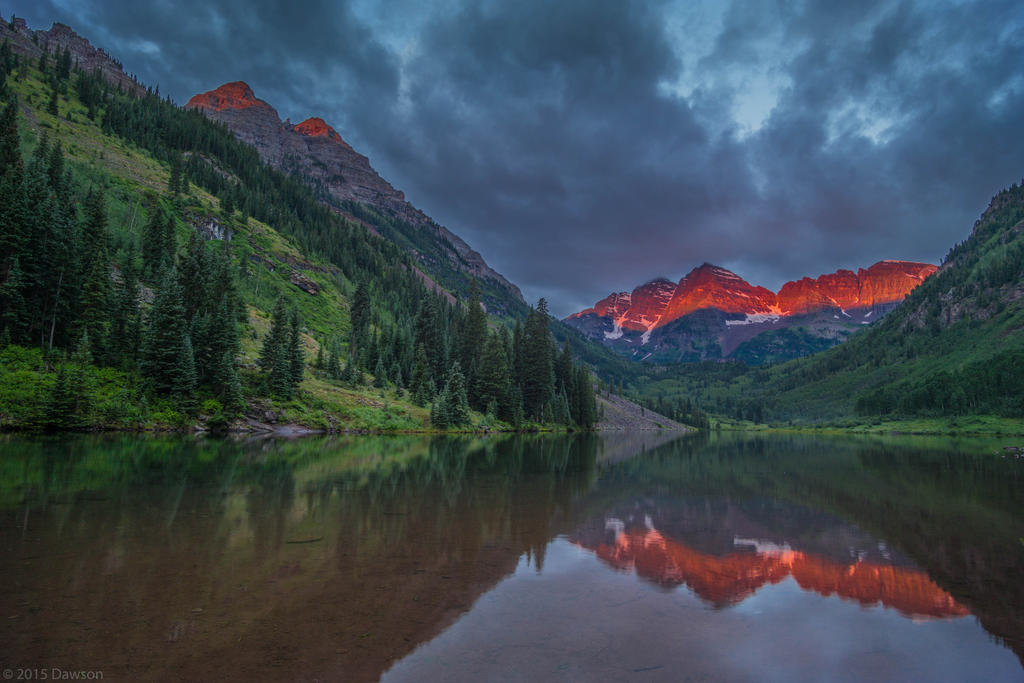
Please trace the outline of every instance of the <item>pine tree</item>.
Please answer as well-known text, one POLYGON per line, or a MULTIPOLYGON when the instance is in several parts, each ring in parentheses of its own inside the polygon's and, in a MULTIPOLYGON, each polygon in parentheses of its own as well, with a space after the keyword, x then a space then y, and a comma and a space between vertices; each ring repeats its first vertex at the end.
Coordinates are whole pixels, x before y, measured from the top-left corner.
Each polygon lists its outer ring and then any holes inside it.
POLYGON ((175 363, 173 382, 171 390, 180 407, 187 413, 192 413, 196 410, 195 393, 197 379, 193 348, 189 335, 186 334, 178 349, 178 356, 175 363))
POLYGON ((317 354, 313 365, 316 377, 324 377, 327 363, 325 351, 325 344, 322 342, 318 343, 317 354))
POLYGON ((387 383, 387 378, 382 359, 378 356, 374 371, 374 379, 373 386, 376 388, 384 388, 387 383))
POLYGON ((361 340, 367 330, 368 330, 370 321, 370 302, 368 290, 365 281, 360 281, 357 286, 351 302, 350 320, 351 324, 351 333, 352 339, 361 340))
POLYGON ((191 325, 194 318, 206 302, 208 267, 204 242, 197 232, 193 231, 190 237, 185 254, 181 261, 178 271, 182 290, 186 322, 191 325))
POLYGON ((437 297, 428 293, 420 302, 420 307, 414 322, 414 345, 423 347, 430 372, 429 377, 437 383, 445 376, 447 356, 439 317, 437 297))
POLYGON ((0 287, 0 324, 8 334, 11 341, 15 343, 21 343, 26 341, 29 318, 29 312, 23 294, 23 290, 25 286, 24 277, 19 264, 19 260, 16 256, 12 261, 8 271, 6 279, 0 287))
POLYGON ((133 364, 138 349, 139 333, 138 281, 135 264, 134 250, 130 250, 121 264, 121 278, 116 287, 113 298, 113 313, 111 318, 110 339, 111 360, 113 364, 133 364))
MULTIPOLYGON (((148 322, 141 355, 141 370, 157 393, 168 394, 188 385, 188 378, 181 376, 189 370, 183 358, 187 329, 183 304, 177 273, 171 268, 165 270, 148 317, 148 322)), ((192 370, 194 386, 194 360, 192 370)))
POLYGON ((289 377, 293 391, 298 388, 302 381, 304 373, 305 361, 304 351, 302 346, 300 332, 300 320, 297 308, 293 308, 290 317, 290 328, 288 352, 289 372, 289 377))
POLYGON ((353 355, 349 354, 344 367, 339 376, 339 380, 350 385, 357 383, 356 361, 353 355))
POLYGON ((85 252, 82 262, 82 272, 89 273, 92 269, 93 263, 97 258, 106 259, 109 252, 106 209, 104 194, 100 191, 90 189, 84 201, 84 219, 81 226, 82 242, 85 252))
POLYGON ((154 207, 150 212, 146 223, 143 229, 142 246, 143 268, 145 277, 150 278, 156 276, 165 265, 171 265, 165 261, 164 247, 166 242, 165 238, 166 224, 162 213, 158 207, 154 207))
POLYGON ((560 392, 571 393, 574 387, 573 378, 573 365, 571 351, 568 339, 566 339, 563 344, 563 348, 556 361, 554 366, 555 376, 555 391, 560 392))
POLYGON ((293 393, 293 378, 291 365, 290 340, 290 318, 283 297, 279 297, 276 304, 272 315, 271 328, 265 338, 260 358, 260 364, 267 375, 268 387, 271 393, 277 397, 286 399, 291 397, 293 393))
POLYGON ((410 385, 410 390, 415 404, 422 406, 434 399, 433 393, 428 386, 431 380, 430 371, 425 349, 423 345, 418 345, 416 349, 414 363, 410 385))
POLYGON ((51 90, 51 96, 47 108, 48 113, 55 116, 59 115, 59 107, 58 92, 56 86, 54 85, 51 90))
POLYGON ((511 418, 512 408, 510 398, 509 366, 503 341, 497 333, 492 333, 488 338, 481 357, 476 377, 476 386, 475 393, 477 400, 485 406, 495 403, 497 416, 505 420, 511 418))
POLYGON ((4 173, 12 166, 21 164, 19 137, 17 121, 17 101, 12 98, 7 103, 0 118, 0 174, 4 173))
POLYGON ((92 345, 92 354, 95 361, 99 363, 110 361, 108 338, 111 323, 110 316, 112 293, 110 274, 105 252, 101 252, 93 256, 91 269, 87 273, 82 287, 78 325, 80 330, 87 333, 92 345))
POLYGON ((222 388, 220 399, 225 409, 230 414, 236 414, 245 409, 246 405, 243 394, 241 384, 235 364, 235 359, 231 353, 224 353, 218 367, 217 380, 222 388))
POLYGON ((468 403, 464 376, 458 362, 455 362, 449 372, 444 387, 438 396, 435 405, 440 405, 443 419, 447 426, 463 426, 470 423, 470 411, 468 403))
POLYGON ((328 378, 336 380, 341 379, 342 371, 340 359, 341 357, 341 347, 337 338, 332 338, 329 348, 325 372, 328 378))
POLYGON ((447 429, 450 425, 447 411, 449 400, 447 394, 443 391, 436 396, 431 407, 431 411, 430 415, 431 425, 436 429, 447 429))
POLYGON ((521 379, 524 408, 527 415, 535 419, 542 419, 545 408, 549 407, 554 391, 552 365, 552 346, 548 325, 547 302, 542 298, 535 309, 531 310, 524 327, 522 338, 522 374, 521 379))
POLYGON ((180 154, 174 153, 171 158, 168 185, 168 191, 175 197, 187 191, 187 187, 183 187, 184 173, 183 162, 180 154))
POLYGON ((54 384, 49 393, 45 409, 44 418, 45 425, 50 428, 67 428, 75 425, 76 397, 71 378, 64 363, 60 363, 57 376, 54 384))
POLYGON ((576 424, 585 429, 591 429, 598 420, 598 414, 592 381, 588 370, 583 366, 575 368, 575 389, 574 394, 575 400, 573 406, 573 418, 576 424))
POLYGON ((478 395, 476 391, 476 377, 479 370, 480 357, 487 342, 488 336, 486 315, 480 301, 480 290, 477 281, 473 278, 470 288, 470 296, 468 304, 468 312, 461 336, 461 361, 469 391, 470 404, 479 410, 483 410, 488 402, 478 395))
POLYGON ((64 49, 60 54, 56 62, 56 69, 55 74, 57 79, 62 81, 66 80, 70 77, 71 69, 71 54, 69 49, 66 45, 64 49))

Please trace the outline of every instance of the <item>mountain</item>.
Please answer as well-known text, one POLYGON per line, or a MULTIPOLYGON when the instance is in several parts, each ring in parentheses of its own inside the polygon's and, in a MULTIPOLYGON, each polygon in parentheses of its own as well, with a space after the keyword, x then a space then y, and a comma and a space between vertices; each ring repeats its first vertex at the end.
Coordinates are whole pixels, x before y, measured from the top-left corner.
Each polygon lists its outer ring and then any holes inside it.
MULTIPOLYGON (((910 292, 901 304, 878 323, 851 337, 847 343, 813 356, 766 368, 749 368, 730 362, 661 369, 638 391, 647 398, 649 406, 671 416, 673 407, 697 403, 704 409, 727 416, 769 422, 817 423, 890 419, 933 418, 938 428, 958 428, 957 420, 964 416, 1003 416, 1010 421, 994 428, 1020 430, 1019 420, 1024 414, 1024 207, 1024 187, 1015 184, 994 196, 966 240, 952 247, 938 270, 910 292)), ((877 283, 868 288, 874 296, 885 298, 888 289, 877 283)), ((979 430, 994 427, 974 421, 979 430)))
POLYGON ((755 363, 798 357, 837 344, 860 326, 881 318, 937 269, 934 265, 888 259, 856 272, 846 270, 785 283, 778 293, 751 284, 727 269, 706 263, 692 270, 676 284, 660 277, 629 292, 613 293, 590 308, 565 318, 565 323, 627 355, 654 362, 674 362, 724 358, 734 358, 755 363))
POLYGON ((0 315, 0 428, 95 429, 263 429, 381 430, 419 430, 532 420, 591 426, 597 419, 589 373, 556 349, 546 320, 532 310, 526 319, 526 340, 516 348, 499 318, 489 320, 480 303, 485 295, 516 315, 528 309, 515 291, 463 259, 440 268, 431 258, 446 249, 456 254, 453 243, 419 228, 404 243, 395 237, 413 226, 398 214, 411 208, 324 122, 314 118, 293 127, 239 83, 205 100, 206 106, 249 121, 253 141, 271 151, 261 154, 225 126, 193 109, 182 108, 126 75, 116 61, 62 25, 36 32, 13 20, 0 23, 0 315), (297 159, 348 168, 350 199, 327 203, 322 186, 270 162, 297 159), (518 403, 522 385, 531 389, 529 406, 518 403), (408 248, 417 237, 423 249, 408 248))
POLYGON ((55 23, 47 30, 33 30, 27 26, 25 19, 12 16, 11 21, 0 21, 0 41, 6 41, 13 54, 30 57, 37 60, 43 54, 57 54, 67 49, 74 64, 85 72, 99 71, 105 80, 121 90, 138 95, 144 95, 147 90, 136 78, 124 72, 122 64, 103 50, 95 47, 87 40, 65 24, 55 23))
POLYGON ((249 85, 239 80, 191 97, 185 107, 201 111, 213 120, 223 123, 242 141, 252 146, 266 163, 302 179, 313 187, 320 198, 341 214, 393 240, 410 250, 429 277, 451 292, 463 294, 468 290, 468 275, 491 284, 489 308, 511 313, 524 303, 517 287, 487 265, 482 256, 456 235, 407 202, 403 192, 394 188, 373 169, 367 157, 357 152, 323 119, 314 116, 296 124, 281 119, 273 106, 256 97, 249 85))

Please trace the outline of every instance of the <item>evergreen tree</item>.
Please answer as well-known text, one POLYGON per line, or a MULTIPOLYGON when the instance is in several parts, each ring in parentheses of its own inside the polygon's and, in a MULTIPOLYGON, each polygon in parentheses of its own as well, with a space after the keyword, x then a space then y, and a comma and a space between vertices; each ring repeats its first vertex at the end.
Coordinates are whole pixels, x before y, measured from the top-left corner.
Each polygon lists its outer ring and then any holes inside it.
POLYGON ((0 174, 4 173, 12 166, 21 164, 20 145, 17 121, 17 101, 12 97, 7 103, 0 118, 0 174))
POLYGON ((71 377, 64 363, 61 363, 58 368, 57 376, 54 384, 49 393, 44 415, 44 424, 50 428, 67 428, 75 425, 75 414, 77 401, 71 377))
POLYGON ((357 286, 351 302, 350 320, 351 324, 351 335, 353 340, 361 340, 368 330, 370 321, 370 302, 368 290, 365 282, 360 281, 357 286))
POLYGON ((23 294, 25 284, 18 258, 14 257, 8 270, 6 279, 0 287, 0 323, 9 336, 10 342, 19 343, 26 342, 29 319, 29 312, 23 294))
POLYGON ((55 73, 57 80, 64 81, 70 77, 72 62, 71 54, 69 49, 66 45, 64 49, 61 53, 56 62, 56 69, 55 73))
POLYGON ((448 426, 462 426, 470 424, 471 419, 466 390, 465 379, 458 362, 455 362, 449 372, 443 389, 438 398, 438 402, 444 406, 444 415, 448 426))
POLYGON ((509 366, 503 341, 497 332, 489 335, 481 357, 476 377, 476 386, 475 393, 477 400, 485 406, 495 404, 496 416, 504 419, 511 419, 512 409, 510 391, 509 366))
POLYGON ((168 186, 168 191, 175 197, 186 192, 188 188, 183 186, 184 182, 184 165, 180 154, 175 153, 171 156, 168 186))
POLYGON ((185 254, 181 261, 178 271, 182 290, 186 322, 191 325, 195 316, 206 302, 208 267, 204 243, 198 232, 192 231, 185 254))
POLYGON ((340 359, 341 357, 341 346, 337 339, 333 337, 329 347, 326 367, 325 371, 327 376, 331 379, 337 380, 341 379, 342 371, 340 359))
POLYGON ((378 356, 374 371, 374 379, 373 386, 376 388, 384 388, 387 383, 387 377, 382 359, 378 356))
POLYGON ((79 329, 87 334, 90 340, 93 359, 97 362, 106 362, 110 360, 108 337, 110 329, 110 313, 112 297, 112 291, 109 267, 103 252, 93 256, 91 267, 82 286, 78 324, 79 329))
POLYGON ((542 298, 535 309, 531 310, 523 330, 522 341, 522 370, 521 381, 525 414, 535 419, 543 419, 544 408, 549 407, 554 391, 552 365, 551 339, 548 326, 547 302, 542 298))
POLYGON ((290 328, 288 352, 289 372, 289 378, 292 386, 292 390, 297 389, 303 379, 305 363, 305 359, 304 352, 301 341, 300 330, 301 325, 298 310, 297 308, 293 308, 290 317, 290 328))
MULTIPOLYGON (((141 370, 157 393, 168 394, 187 386, 189 369, 184 360, 184 348, 187 335, 184 307, 177 274, 174 269, 165 270, 148 317, 148 322, 141 355, 141 370)), ((191 383, 195 384, 193 360, 191 383)))
POLYGON ((591 428, 598 422, 598 414, 593 385, 589 371, 583 366, 575 368, 575 383, 576 387, 574 394, 576 398, 573 416, 575 423, 586 430, 591 428))
POLYGON ((344 368, 340 374, 339 379, 346 384, 352 385, 357 383, 356 361, 353 355, 349 353, 344 368))
POLYGON ((429 387, 431 381, 430 370, 424 345, 417 345, 415 359, 409 388, 415 403, 422 406, 433 400, 434 396, 429 387))
POLYGON ((116 287, 113 299, 114 303, 111 325, 110 342, 111 360, 114 364, 125 363, 133 363, 139 344, 138 280, 134 264, 134 252, 130 251, 121 264, 121 278, 116 287))
POLYGON ((430 417, 431 425, 436 429, 447 429, 450 425, 447 410, 449 401, 446 393, 443 391, 435 397, 431 407, 430 417))
POLYGON ((221 388, 219 395, 222 404, 229 414, 235 414, 245 409, 246 405, 243 394, 240 380, 238 374, 234 355, 226 351, 221 357, 214 380, 221 388))
POLYGON ((469 393, 470 404, 475 408, 482 410, 486 408, 487 402, 476 393, 476 378, 479 368, 480 357, 488 340, 487 319, 480 300, 480 290, 477 281, 473 279, 470 286, 470 296, 468 304, 468 312, 461 336, 461 343, 460 356, 467 383, 470 388, 469 393))
POLYGON ((167 229, 166 222, 159 207, 154 207, 150 212, 146 223, 143 229, 142 248, 143 266, 144 274, 148 279, 160 273, 163 267, 171 265, 165 254, 166 238, 165 233, 167 229))
POLYGON ((95 259, 106 259, 109 250, 105 199, 102 192, 91 188, 84 201, 84 217, 81 228, 82 236, 82 242, 85 252, 82 262, 82 272, 87 273, 91 272, 95 259))
POLYGON ((572 392, 574 388, 573 375, 573 365, 570 346, 567 338, 564 342, 562 350, 555 363, 555 391, 568 394, 572 392))
POLYGON ((437 383, 444 377, 445 373, 447 354, 445 348, 438 306, 437 297, 432 294, 428 294, 421 299, 419 311, 414 322, 414 343, 417 347, 422 346, 424 350, 430 372, 429 377, 437 383))
POLYGON ((272 394, 280 398, 291 398, 294 387, 291 363, 290 342, 290 318, 283 297, 279 297, 273 311, 270 330, 265 338, 260 358, 260 364, 267 375, 268 388, 272 394))
POLYGON ((313 365, 316 377, 324 377, 327 363, 325 349, 325 343, 322 342, 318 343, 317 354, 313 365))
POLYGON ((236 320, 229 306, 227 296, 222 296, 212 314, 203 317, 201 328, 204 344, 203 348, 196 350, 197 363, 200 377, 203 381, 212 380, 212 387, 217 394, 225 392, 232 376, 223 372, 222 358, 226 355, 232 360, 232 369, 239 350, 239 338, 236 320))
POLYGON ((175 363, 175 368, 171 390, 180 407, 187 413, 193 413, 196 408, 195 397, 194 393, 197 385, 197 379, 193 348, 189 335, 185 334, 183 341, 178 346, 178 356, 175 363))

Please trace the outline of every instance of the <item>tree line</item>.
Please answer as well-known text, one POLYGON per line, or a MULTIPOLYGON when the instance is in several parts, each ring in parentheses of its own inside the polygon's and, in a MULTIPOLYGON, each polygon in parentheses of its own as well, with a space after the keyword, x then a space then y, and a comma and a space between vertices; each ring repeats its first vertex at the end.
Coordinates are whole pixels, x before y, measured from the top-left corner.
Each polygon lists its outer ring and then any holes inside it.
POLYGON ((313 369, 321 379, 354 385, 368 383, 409 393, 414 402, 429 406, 436 427, 468 425, 470 408, 518 427, 533 421, 588 428, 597 421, 590 371, 574 362, 570 345, 555 348, 544 299, 513 330, 488 320, 475 282, 466 301, 459 302, 427 289, 406 252, 326 209, 307 186, 263 164, 253 150, 197 112, 183 110, 153 93, 140 97, 112 88, 98 73, 64 68, 65 58, 39 60, 39 72, 52 87, 58 114, 76 97, 106 134, 123 137, 170 165, 170 178, 165 195, 144 200, 147 215, 139 232, 109 224, 104 190, 94 185, 78 187, 59 143, 42 136, 28 156, 21 154, 17 100, 5 83, 12 72, 24 77, 24 62, 0 47, 4 103, 0 129, 0 343, 40 347, 56 370, 54 406, 73 405, 74 377, 63 369, 86 365, 120 368, 139 375, 149 396, 170 401, 186 415, 211 405, 228 417, 244 409, 246 396, 288 400, 298 395, 306 364, 303 339, 311 334, 285 296, 278 297, 260 353, 259 371, 250 378, 239 373, 240 340, 247 318, 230 243, 209 244, 182 219, 192 183, 220 198, 220 212, 228 217, 256 216, 292 239, 302 249, 338 267, 339 284, 350 303, 350 326, 321 335, 313 369))

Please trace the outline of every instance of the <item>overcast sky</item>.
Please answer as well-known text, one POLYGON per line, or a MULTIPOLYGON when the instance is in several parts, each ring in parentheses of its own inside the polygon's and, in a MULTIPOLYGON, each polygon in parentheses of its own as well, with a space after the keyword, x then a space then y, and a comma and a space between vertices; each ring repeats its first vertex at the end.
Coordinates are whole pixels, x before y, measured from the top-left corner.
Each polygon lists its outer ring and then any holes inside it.
POLYGON ((818 2, 621 2, 548 0, 359 2, 254 0, 16 0, 12 10, 38 29, 60 20, 118 58, 127 70, 179 102, 228 81, 245 80, 285 118, 323 117, 414 204, 462 237, 533 300, 545 295, 558 316, 589 306, 613 290, 627 290, 659 275, 675 280, 704 261, 728 267, 754 283, 776 289, 786 280, 895 258, 938 262, 954 243, 964 238, 994 192, 1024 178, 1024 7, 1019 0, 900 2, 861 0, 818 2))

